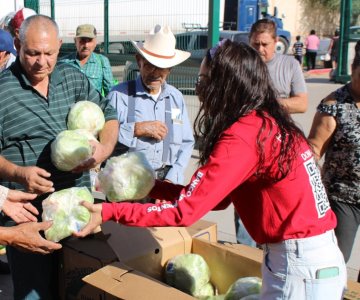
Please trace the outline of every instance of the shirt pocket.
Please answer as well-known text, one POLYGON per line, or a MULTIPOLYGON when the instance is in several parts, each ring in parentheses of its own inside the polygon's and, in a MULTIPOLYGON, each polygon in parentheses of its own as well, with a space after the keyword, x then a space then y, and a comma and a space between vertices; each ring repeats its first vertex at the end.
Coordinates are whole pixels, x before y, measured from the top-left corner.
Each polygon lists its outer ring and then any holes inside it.
POLYGON ((182 144, 183 136, 183 127, 181 123, 179 123, 173 122, 173 138, 171 143, 176 145, 180 145, 182 144))

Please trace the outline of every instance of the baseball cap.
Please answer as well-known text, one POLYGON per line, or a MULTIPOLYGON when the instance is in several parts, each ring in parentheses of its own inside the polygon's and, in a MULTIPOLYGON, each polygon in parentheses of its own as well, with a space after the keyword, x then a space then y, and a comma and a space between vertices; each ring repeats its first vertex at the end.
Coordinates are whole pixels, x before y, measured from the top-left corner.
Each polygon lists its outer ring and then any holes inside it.
POLYGON ((11 26, 13 30, 18 29, 19 29, 23 21, 27 18, 31 16, 36 15, 36 13, 34 10, 27 8, 22 8, 16 12, 14 16, 10 22, 10 26, 11 26))
POLYGON ((10 33, 4 30, 0 29, 0 51, 6 51, 11 53, 15 55, 16 56, 17 54, 15 48, 14 50, 13 42, 13 38, 10 33))
POLYGON ((79 25, 76 30, 76 37, 97 38, 96 37, 97 33, 95 28, 93 25, 89 24, 82 24, 84 25, 79 25))

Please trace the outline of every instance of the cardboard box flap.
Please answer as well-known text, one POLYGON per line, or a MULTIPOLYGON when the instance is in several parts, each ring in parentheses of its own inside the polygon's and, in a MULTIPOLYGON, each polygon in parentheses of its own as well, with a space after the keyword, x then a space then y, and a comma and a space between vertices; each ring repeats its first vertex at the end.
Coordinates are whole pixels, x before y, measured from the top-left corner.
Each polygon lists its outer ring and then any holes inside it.
POLYGON ((205 220, 200 219, 192 225, 188 227, 185 227, 187 231, 190 235, 192 237, 201 238, 206 240, 210 242, 217 242, 217 225, 216 223, 205 220))
POLYGON ((181 251, 185 253, 190 252, 191 246, 191 237, 185 228, 179 227, 155 227, 151 228, 147 227, 135 227, 125 226, 121 224, 111 221, 109 222, 105 222, 102 226, 102 231, 105 235, 109 235, 107 242, 112 248, 120 261, 127 261, 140 256, 149 254, 149 250, 155 253, 159 253, 162 249, 167 247, 172 244, 178 244, 180 238, 181 242, 185 242, 181 251))
POLYGON ((120 262, 116 262, 102 268, 95 272, 83 278, 84 281, 108 293, 121 299, 132 300, 136 300, 140 299, 145 300, 154 300, 152 299, 163 300, 173 299, 182 300, 189 300, 194 298, 165 284, 128 267, 120 262))
POLYGON ((229 244, 225 245, 217 243, 210 243, 200 239, 194 238, 192 252, 201 255, 208 264, 211 271, 211 282, 215 285, 218 290, 219 294, 224 294, 228 290, 229 286, 239 278, 250 276, 257 276, 261 278, 261 273, 262 251, 258 249, 246 246, 238 247, 229 244))
POLYGON ((118 259, 128 266, 162 281, 163 273, 163 269, 167 261, 174 256, 179 254, 190 253, 191 249, 192 239, 185 227, 155 227, 151 228, 133 227, 125 226, 111 221, 107 222, 102 225, 102 231, 105 235, 109 235, 107 242, 115 253, 118 259))

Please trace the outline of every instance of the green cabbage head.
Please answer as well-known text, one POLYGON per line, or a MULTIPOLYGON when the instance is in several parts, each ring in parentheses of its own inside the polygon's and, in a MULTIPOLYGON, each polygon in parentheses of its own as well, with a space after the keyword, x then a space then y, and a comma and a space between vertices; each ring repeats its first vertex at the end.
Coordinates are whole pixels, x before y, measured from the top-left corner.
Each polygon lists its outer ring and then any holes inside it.
POLYGON ((166 283, 184 292, 193 296, 200 297, 209 296, 214 294, 214 289, 210 283, 210 270, 206 262, 203 257, 197 254, 189 253, 191 254, 186 254, 178 255, 169 260, 166 265, 165 273, 165 277, 166 283))
POLYGON ((68 117, 67 126, 69 130, 80 129, 84 129, 90 131, 97 138, 99 131, 101 131, 104 126, 105 122, 105 118, 103 112, 99 106, 95 103, 87 100, 83 100, 78 102, 71 107, 68 117))
MULTIPOLYGON (((257 295, 259 295, 261 290, 262 284, 262 280, 258 277, 244 277, 240 278, 231 285, 227 292, 225 296, 225 300, 235 300, 244 299, 242 298, 248 296, 252 295, 255 295, 253 299, 257 299, 257 295)), ((252 299, 250 298, 252 297, 248 298, 246 299, 252 299)))
POLYGON ((84 228, 90 219, 90 212, 79 202, 86 201, 94 204, 94 199, 89 190, 85 187, 74 187, 72 188, 64 189, 53 193, 42 202, 43 211, 42 216, 42 220, 45 221, 52 220, 53 224, 49 229, 45 230, 45 236, 47 240, 57 242, 67 237, 72 235, 72 233, 77 232, 84 228))
POLYGON ((98 174, 99 184, 101 189, 106 195, 109 201, 114 202, 118 202, 128 200, 137 200, 145 198, 153 187, 155 183, 155 175, 151 166, 148 162, 144 154, 140 152, 129 152, 116 157, 112 157, 107 161, 105 166, 98 174))
POLYGON ((92 155, 92 147, 89 141, 89 136, 84 135, 84 133, 80 130, 66 130, 59 133, 56 138, 51 145, 51 159, 56 168, 63 171, 70 171, 72 170, 85 160, 89 159, 92 155))

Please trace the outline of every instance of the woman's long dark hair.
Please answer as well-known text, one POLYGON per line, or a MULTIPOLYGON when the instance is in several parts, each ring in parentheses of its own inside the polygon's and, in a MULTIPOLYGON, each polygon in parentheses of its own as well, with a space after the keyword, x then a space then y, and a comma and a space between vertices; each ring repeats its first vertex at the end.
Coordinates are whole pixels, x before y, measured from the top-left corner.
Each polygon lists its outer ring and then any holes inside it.
POLYGON ((297 128, 286 111, 278 103, 266 65, 262 60, 256 50, 243 43, 238 43, 227 40, 217 48, 208 50, 205 63, 209 69, 209 77, 204 77, 197 91, 201 100, 200 109, 195 121, 194 128, 196 139, 201 139, 200 148, 200 164, 205 164, 219 139, 221 134, 240 118, 254 111, 263 119, 262 126, 257 136, 257 146, 259 153, 258 176, 271 178, 276 181, 285 177, 288 173, 295 156, 298 143, 298 136, 305 138, 301 130, 297 128), (265 163, 264 142, 271 134, 263 131, 267 125, 273 130, 278 130, 277 134, 281 141, 280 149, 275 150, 276 143, 272 143, 274 147, 273 162, 265 163), (269 176, 272 164, 277 164, 279 172, 269 176), (276 127, 270 119, 269 115, 273 118, 277 125, 276 127))

